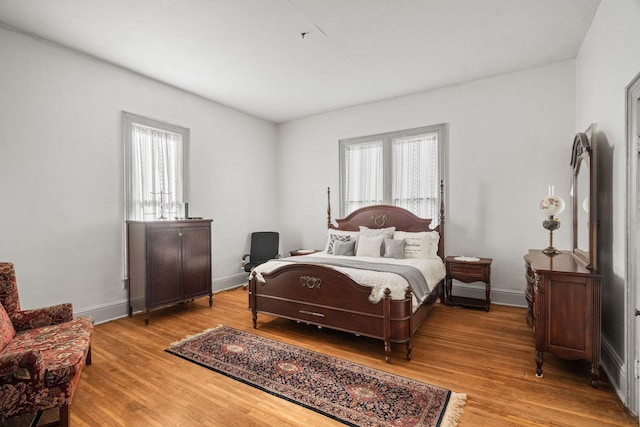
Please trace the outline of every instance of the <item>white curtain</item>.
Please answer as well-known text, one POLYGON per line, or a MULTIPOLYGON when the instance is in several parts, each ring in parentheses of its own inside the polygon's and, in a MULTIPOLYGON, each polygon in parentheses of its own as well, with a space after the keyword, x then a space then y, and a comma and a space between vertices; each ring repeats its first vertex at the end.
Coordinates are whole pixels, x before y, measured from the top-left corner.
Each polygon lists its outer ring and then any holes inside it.
POLYGON ((181 216, 184 202, 183 140, 180 134, 132 123, 131 128, 131 183, 128 219, 141 220, 171 219, 181 216))
POLYGON ((438 178, 439 174, 438 167, 438 145, 437 134, 427 134, 416 136, 392 139, 392 204, 402 207, 424 218, 432 218, 437 224, 438 212, 438 178))
POLYGON ((383 145, 382 141, 346 145, 345 160, 345 214, 347 215, 360 207, 383 203, 383 145))

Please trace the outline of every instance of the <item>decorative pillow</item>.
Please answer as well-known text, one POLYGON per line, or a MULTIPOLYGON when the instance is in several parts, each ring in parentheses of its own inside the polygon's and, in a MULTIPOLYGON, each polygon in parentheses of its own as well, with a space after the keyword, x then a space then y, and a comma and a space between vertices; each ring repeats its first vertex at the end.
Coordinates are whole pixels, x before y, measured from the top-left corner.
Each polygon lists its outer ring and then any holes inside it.
POLYGON ((384 239, 383 235, 370 237, 366 236, 360 236, 356 252, 356 256, 381 257, 382 244, 384 239))
POLYGON ((404 252, 405 248, 405 240, 394 239, 384 238, 384 258, 395 258, 400 259, 405 258, 404 252))
POLYGON ((355 250, 356 240, 350 240, 345 242, 337 241, 334 243, 333 250, 333 255, 355 256, 355 250))
POLYGON ((383 235, 386 238, 393 238, 393 235, 396 230, 396 227, 391 227, 376 229, 372 229, 364 226, 360 226, 360 235, 370 237, 383 235))
POLYGON ((0 305, 0 350, 4 349, 9 342, 15 337, 16 332, 14 328, 13 324, 9 316, 6 311, 2 305, 0 305))
POLYGON ((437 256, 438 246, 440 235, 436 232, 406 232, 398 231, 394 233, 394 239, 399 240, 405 240, 404 258, 431 258, 437 256))
POLYGON ((328 254, 332 254, 335 241, 340 241, 345 242, 351 240, 357 241, 359 232, 355 231, 348 231, 329 229, 328 234, 327 244, 324 251, 328 254))

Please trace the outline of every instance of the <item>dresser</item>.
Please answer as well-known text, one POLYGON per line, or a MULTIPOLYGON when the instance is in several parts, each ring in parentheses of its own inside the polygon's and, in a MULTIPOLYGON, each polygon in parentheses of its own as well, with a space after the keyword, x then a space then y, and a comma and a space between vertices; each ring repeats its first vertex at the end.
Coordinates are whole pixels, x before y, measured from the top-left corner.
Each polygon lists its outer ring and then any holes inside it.
POLYGON ((536 376, 542 377, 543 354, 548 351, 563 359, 582 359, 591 362, 591 385, 596 387, 599 376, 600 342, 600 291, 601 281, 600 276, 593 271, 586 268, 569 251, 553 256, 548 256, 541 251, 532 249, 524 256, 527 285, 526 293, 527 305, 526 321, 534 329, 535 346, 536 376))
POLYGON ((140 310, 145 310, 145 325, 149 322, 148 311, 208 295, 210 307, 212 303, 211 244, 211 220, 177 220, 175 221, 127 221, 129 316, 140 310))

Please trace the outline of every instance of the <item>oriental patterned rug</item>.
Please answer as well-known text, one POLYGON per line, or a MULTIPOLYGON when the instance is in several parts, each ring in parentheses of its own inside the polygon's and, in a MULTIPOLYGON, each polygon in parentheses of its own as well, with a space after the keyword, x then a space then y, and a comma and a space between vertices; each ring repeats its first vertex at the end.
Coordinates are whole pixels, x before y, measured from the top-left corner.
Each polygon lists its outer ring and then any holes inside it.
POLYGON ((315 352, 223 326, 220 326, 172 344, 166 351, 274 395, 310 409, 348 425, 355 426, 397 426, 408 427, 455 426, 467 396, 435 386, 315 352))

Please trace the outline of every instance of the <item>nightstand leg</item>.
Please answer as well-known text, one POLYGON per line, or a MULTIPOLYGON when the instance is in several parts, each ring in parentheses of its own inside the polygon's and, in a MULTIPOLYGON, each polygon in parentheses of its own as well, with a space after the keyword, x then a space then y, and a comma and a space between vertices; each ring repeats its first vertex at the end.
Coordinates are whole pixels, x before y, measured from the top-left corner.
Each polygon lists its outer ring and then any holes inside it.
POLYGON ((485 297, 487 306, 486 307, 486 311, 489 312, 490 308, 490 301, 491 285, 489 281, 487 281, 485 286, 486 290, 485 297))
POLYGON ((543 352, 539 351, 536 351, 535 355, 536 365, 536 377, 542 378, 543 376, 542 368, 543 360, 543 352))
POLYGON ((452 281, 450 278, 446 278, 445 281, 444 297, 444 301, 447 306, 451 305, 451 299, 452 281))

